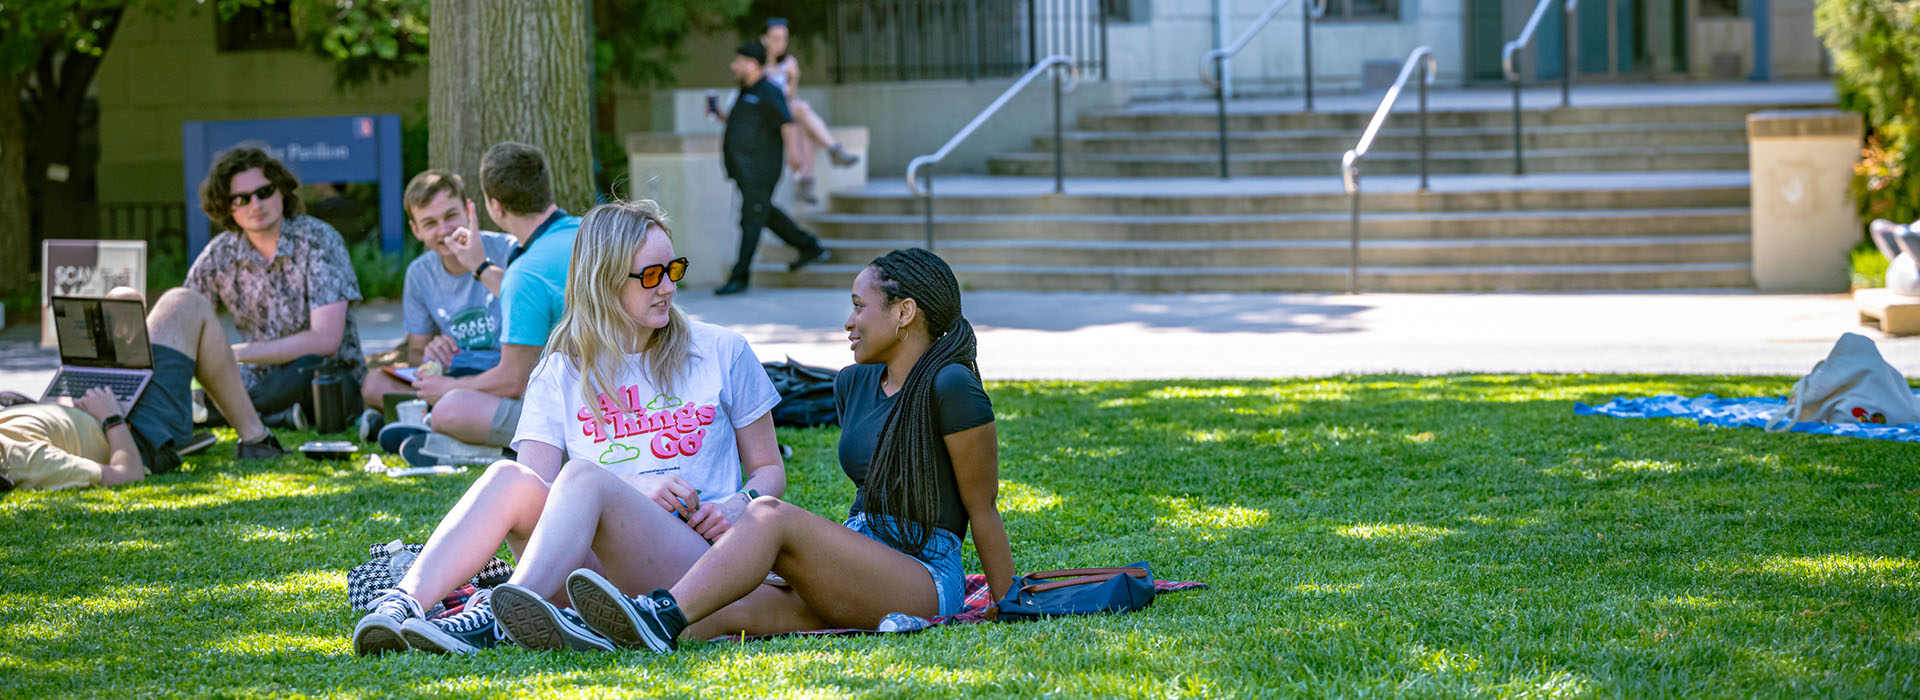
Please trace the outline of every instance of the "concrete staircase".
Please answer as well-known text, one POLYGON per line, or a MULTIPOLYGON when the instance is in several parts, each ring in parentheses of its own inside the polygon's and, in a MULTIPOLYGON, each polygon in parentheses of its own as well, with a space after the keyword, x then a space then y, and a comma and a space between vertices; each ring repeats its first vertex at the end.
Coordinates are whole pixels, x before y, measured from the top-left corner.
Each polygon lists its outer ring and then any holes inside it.
MULTIPOLYGON (((1690 170, 1743 170, 1747 167, 1744 117, 1753 107, 1741 105, 1698 105, 1660 108, 1616 107, 1523 112, 1523 141, 1528 172, 1594 172, 1690 170)), ((1144 113, 1117 111, 1082 116, 1079 129, 1063 135, 1069 176, 1214 176, 1218 174, 1216 116, 1196 113, 1144 113)), ((1353 146, 1370 115, 1354 113, 1242 113, 1229 115, 1229 141, 1233 174, 1245 176, 1337 175, 1341 154, 1353 146)), ((1512 112, 1493 110, 1440 112, 1429 115, 1430 172, 1437 174, 1512 172, 1512 112)), ((1368 173, 1417 173, 1419 140, 1416 114, 1396 114, 1368 157, 1368 173)), ((1053 173, 1051 134, 1037 137, 1033 152, 997 154, 988 161, 993 174, 1047 176, 1053 173)))
MULTIPOLYGON (((1372 291, 1445 291, 1681 289, 1750 287, 1749 224, 1744 116, 1752 111, 1805 102, 1771 104, 1674 104, 1525 111, 1528 176, 1511 177, 1511 111, 1496 108, 1456 109, 1432 115, 1432 189, 1417 190, 1417 163, 1414 116, 1397 112, 1364 166, 1360 287, 1372 291)), ((989 176, 943 177, 938 184, 934 245, 970 289, 1162 292, 1345 290, 1347 277, 1349 202, 1337 179, 1339 154, 1351 146, 1369 115, 1357 111, 1307 114, 1242 108, 1231 116, 1235 179, 1218 180, 1211 105, 1170 103, 1086 113, 1065 137, 1069 178, 1066 195, 1051 194, 1051 136, 1037 137, 1033 151, 992 156, 989 176)), ((921 204, 899 182, 877 181, 862 192, 835 194, 827 213, 811 223, 836 251, 835 260, 793 275, 784 271, 792 251, 773 244, 762 250, 758 284, 843 288, 865 262, 894 248, 925 244, 921 204)))

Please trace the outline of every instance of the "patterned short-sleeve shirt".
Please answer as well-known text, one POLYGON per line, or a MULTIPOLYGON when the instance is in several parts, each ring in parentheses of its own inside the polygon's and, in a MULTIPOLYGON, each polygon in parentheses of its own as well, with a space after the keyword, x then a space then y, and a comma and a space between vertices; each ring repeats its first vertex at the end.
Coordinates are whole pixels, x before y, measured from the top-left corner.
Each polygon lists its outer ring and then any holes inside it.
MULTIPOLYGON (((231 312, 240 335, 248 342, 270 341, 309 330, 311 310, 340 301, 357 301, 362 298, 348 253, 340 234, 328 224, 311 216, 299 215, 285 220, 272 260, 268 260, 241 234, 229 230, 214 237, 190 267, 185 284, 231 312)), ((348 312, 337 357, 356 377, 363 372, 364 360, 352 312, 348 312)), ((250 386, 269 368, 245 363, 240 368, 250 386)))

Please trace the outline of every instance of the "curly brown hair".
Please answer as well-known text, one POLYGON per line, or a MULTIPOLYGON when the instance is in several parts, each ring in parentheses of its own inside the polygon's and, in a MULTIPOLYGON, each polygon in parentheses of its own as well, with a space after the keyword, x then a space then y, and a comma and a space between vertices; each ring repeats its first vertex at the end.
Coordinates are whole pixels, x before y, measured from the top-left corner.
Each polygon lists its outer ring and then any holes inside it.
POLYGON ((233 176, 258 167, 283 198, 282 219, 304 214, 304 206, 297 193, 300 182, 282 163, 259 148, 240 147, 224 152, 215 163, 200 188, 201 206, 211 221, 222 231, 238 231, 238 226, 233 217, 231 184, 233 176))

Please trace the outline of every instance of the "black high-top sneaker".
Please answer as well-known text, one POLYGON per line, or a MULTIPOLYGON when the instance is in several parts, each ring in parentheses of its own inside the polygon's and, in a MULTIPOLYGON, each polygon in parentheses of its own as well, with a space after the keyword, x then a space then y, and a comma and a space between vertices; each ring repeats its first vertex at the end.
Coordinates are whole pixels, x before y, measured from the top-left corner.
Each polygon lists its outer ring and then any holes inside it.
POLYGON ((657 653, 666 653, 677 649, 677 638, 687 625, 686 619, 667 590, 657 590, 648 596, 629 597, 597 573, 585 568, 572 572, 567 581, 568 593, 580 615, 592 629, 622 647, 649 649, 657 653))

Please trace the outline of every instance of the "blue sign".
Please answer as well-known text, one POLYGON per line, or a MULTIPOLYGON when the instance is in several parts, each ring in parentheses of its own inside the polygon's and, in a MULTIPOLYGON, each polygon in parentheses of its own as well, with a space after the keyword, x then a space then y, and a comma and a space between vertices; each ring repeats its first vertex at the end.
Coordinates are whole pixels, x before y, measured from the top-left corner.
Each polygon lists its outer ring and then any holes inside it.
POLYGON ((301 182, 380 182, 380 228, 382 248, 390 253, 401 250, 403 225, 400 136, 400 118, 395 114, 374 115, 255 120, 186 122, 183 126, 183 139, 189 260, 197 257, 212 236, 211 225, 200 205, 199 189, 213 163, 223 153, 240 145, 260 148, 285 165, 301 182))

